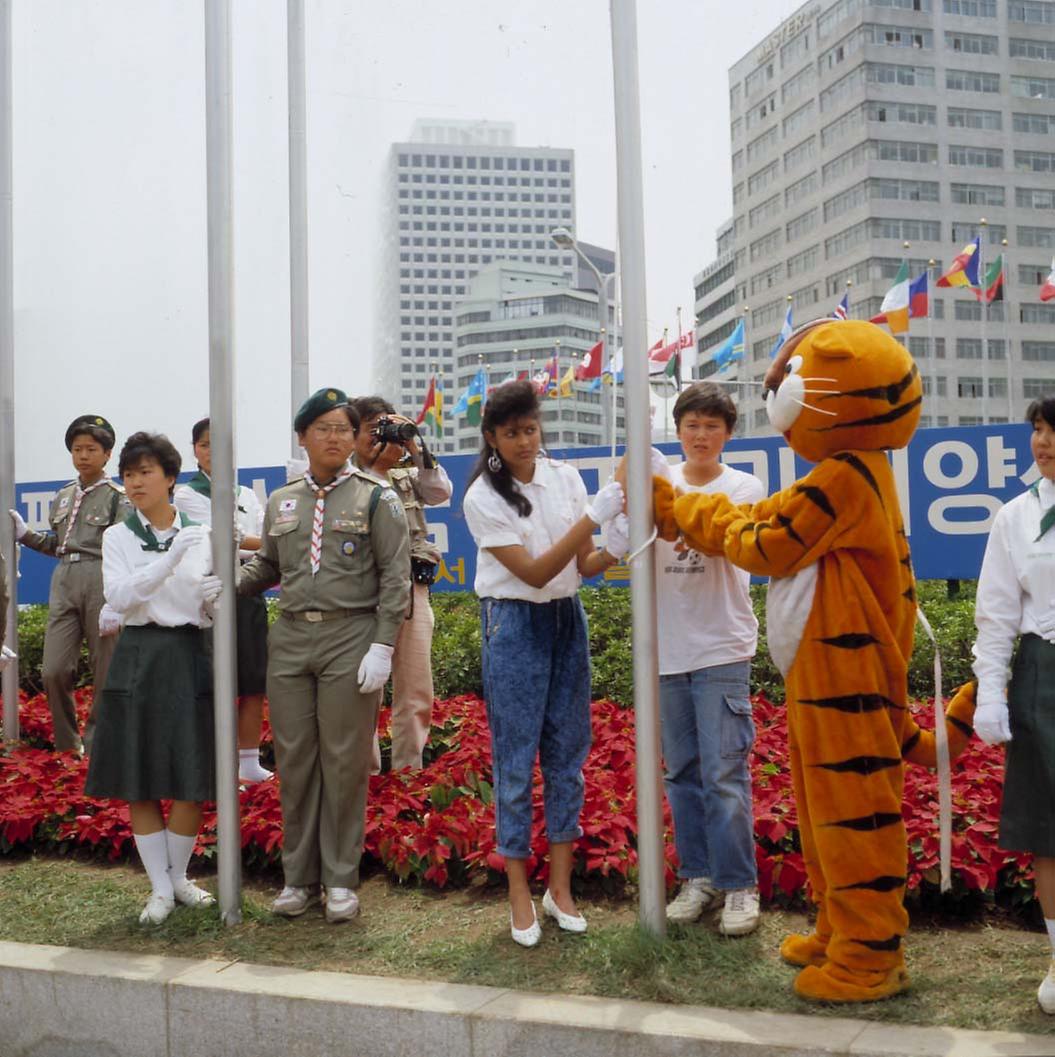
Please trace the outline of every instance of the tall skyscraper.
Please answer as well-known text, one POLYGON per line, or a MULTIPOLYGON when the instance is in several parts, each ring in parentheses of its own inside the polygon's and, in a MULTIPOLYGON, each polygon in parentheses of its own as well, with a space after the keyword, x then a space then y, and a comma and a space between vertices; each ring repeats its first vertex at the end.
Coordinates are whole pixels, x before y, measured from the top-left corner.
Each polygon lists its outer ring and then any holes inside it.
MULTIPOLYGON (((748 331, 743 376, 748 383, 760 381, 790 304, 796 323, 829 313, 849 293, 851 318, 872 318, 905 260, 913 278, 930 269, 932 319, 913 320, 907 342, 924 377, 923 425, 969 424, 1020 418, 1029 397, 1055 390, 1055 304, 1041 304, 1036 294, 1055 252, 1055 8, 1054 0, 809 0, 730 69, 731 157, 734 211, 731 228, 719 236, 720 257, 696 277, 697 340, 702 374, 708 371, 707 357, 744 314, 748 331), (975 234, 981 236, 982 276, 1001 254, 1005 263, 1004 299, 985 308, 968 289, 935 289, 934 282, 975 234)), ((752 431, 767 427, 759 387, 746 387, 745 422, 752 431)))

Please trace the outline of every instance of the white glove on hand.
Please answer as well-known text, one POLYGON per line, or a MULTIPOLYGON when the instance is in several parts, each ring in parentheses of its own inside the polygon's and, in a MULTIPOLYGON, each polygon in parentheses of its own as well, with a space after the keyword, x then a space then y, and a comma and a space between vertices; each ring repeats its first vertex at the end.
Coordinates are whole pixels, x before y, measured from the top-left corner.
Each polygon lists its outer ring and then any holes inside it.
POLYGON ((0 672, 6 669, 12 661, 17 660, 17 654, 8 647, 4 646, 0 648, 0 672))
POLYGON ((589 518, 599 525, 611 520, 623 510, 625 498, 622 486, 617 481, 610 481, 597 493, 592 502, 587 505, 585 512, 589 518))
POLYGON ((974 718, 974 730, 982 741, 989 745, 994 745, 1010 741, 1011 737, 1009 721, 1009 711, 1007 705, 1001 701, 978 706, 974 718))
POLYGON ((219 575, 211 573, 205 575, 201 581, 203 599, 206 605, 214 605, 222 592, 222 581, 219 575))
POLYGON ((373 693, 382 689, 391 674, 392 658, 394 647, 378 643, 373 643, 361 662, 357 675, 361 692, 365 694, 373 693))
POLYGON ((186 554, 198 545, 208 539, 208 530, 206 526, 197 524, 182 528, 175 537, 167 553, 172 566, 178 564, 186 554))
POLYGON ((624 558, 629 550, 629 537, 630 529, 628 517, 625 513, 620 513, 607 524, 605 551, 618 561, 624 558))
POLYGON ((108 637, 117 634, 121 629, 121 617, 107 602, 101 609, 99 615, 99 631, 101 636, 108 637))
POLYGON ((20 540, 29 532, 28 525, 17 510, 11 509, 9 513, 12 519, 14 526, 14 533, 16 541, 20 540))

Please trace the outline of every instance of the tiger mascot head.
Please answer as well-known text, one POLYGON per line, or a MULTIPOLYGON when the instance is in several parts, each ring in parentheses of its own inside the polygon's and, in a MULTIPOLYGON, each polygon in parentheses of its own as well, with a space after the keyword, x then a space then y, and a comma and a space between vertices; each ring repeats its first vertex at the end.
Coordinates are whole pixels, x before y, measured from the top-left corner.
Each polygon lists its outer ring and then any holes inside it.
POLYGON ((879 326, 862 321, 823 319, 806 324, 790 336, 765 376, 767 414, 773 427, 783 434, 792 450, 814 464, 839 452, 850 450, 882 450, 906 447, 918 425, 922 399, 922 385, 918 370, 907 349, 879 326))

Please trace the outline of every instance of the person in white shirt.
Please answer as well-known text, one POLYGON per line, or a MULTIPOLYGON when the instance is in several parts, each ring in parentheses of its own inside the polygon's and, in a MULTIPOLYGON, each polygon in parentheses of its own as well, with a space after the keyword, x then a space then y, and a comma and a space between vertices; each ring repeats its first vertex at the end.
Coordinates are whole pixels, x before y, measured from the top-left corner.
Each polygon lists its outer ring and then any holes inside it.
POLYGON ((497 850, 504 857, 509 890, 511 935, 518 944, 532 948, 542 936, 528 883, 527 861, 532 853, 532 778, 536 756, 541 766, 549 857, 549 885, 543 899, 544 910, 566 931, 585 933, 587 924, 576 908, 570 885, 574 843, 583 833, 579 823, 584 791, 582 770, 590 745, 590 661, 586 619, 578 594, 581 578, 599 575, 625 554, 627 537, 622 488, 612 481, 590 503, 577 470, 543 455, 538 396, 530 382, 512 382, 496 388, 485 405, 481 427, 485 443, 462 504, 466 522, 478 548, 475 590, 481 601, 483 684, 492 744, 497 850), (592 540, 598 526, 610 522, 607 549, 595 549, 592 540))
MULTIPOLYGON (((247 784, 267 780, 273 774, 261 765, 259 756, 266 680, 268 623, 266 602, 259 596, 238 596, 236 603, 236 619, 239 773, 240 781, 247 784)), ((177 486, 172 500, 176 508, 200 524, 211 525, 211 451, 209 419, 205 417, 192 427, 192 442, 198 470, 188 482, 177 486)), ((238 485, 236 496, 236 531, 239 542, 238 558, 243 565, 260 548, 264 511, 253 489, 238 485)))
MULTIPOLYGON (((749 690, 751 660, 756 652, 758 630, 749 595, 750 574, 720 557, 705 557, 684 544, 655 541, 662 747, 665 761, 665 785, 673 816, 675 841, 683 886, 666 910, 668 921, 683 923, 694 921, 708 908, 723 906, 719 927, 725 935, 743 935, 756 929, 760 918, 754 846, 752 797, 748 755, 755 736, 749 690)), ((685 461, 669 471, 677 490, 725 494, 735 503, 756 503, 766 492, 756 477, 720 463, 721 454, 736 425, 737 411, 728 394, 716 383, 697 382, 682 390, 672 410, 685 461)))
POLYGON ((1055 1014, 1055 530, 1055 395, 1031 402, 1025 416, 1032 425, 1031 450, 1041 478, 997 512, 987 543, 977 589, 975 619, 974 670, 978 683, 974 729, 986 744, 1007 743, 1004 786, 998 840, 1000 848, 1034 853, 1035 892, 1041 905, 1052 950, 1052 963, 1038 990, 1038 1002, 1045 1013, 1055 1014))
POLYGON ((220 579, 212 574, 208 529, 179 514, 169 501, 182 463, 174 446, 163 436, 141 432, 131 435, 120 453, 119 470, 134 513, 105 531, 102 544, 103 588, 108 605, 124 617, 124 629, 117 643, 102 694, 85 787, 87 796, 127 800, 135 844, 152 885, 152 894, 139 918, 142 924, 160 924, 178 903, 194 906, 212 905, 214 897, 188 880, 186 871, 202 820, 202 801, 215 799, 212 679, 201 630, 211 625, 210 608, 220 594, 220 579), (161 803, 172 800, 166 825, 161 803))

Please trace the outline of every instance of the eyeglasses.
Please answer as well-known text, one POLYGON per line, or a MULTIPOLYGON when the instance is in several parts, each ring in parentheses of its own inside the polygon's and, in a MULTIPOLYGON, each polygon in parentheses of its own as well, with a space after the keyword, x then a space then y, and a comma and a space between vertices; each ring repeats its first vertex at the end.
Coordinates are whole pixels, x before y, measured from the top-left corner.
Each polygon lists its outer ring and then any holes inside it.
POLYGON ((312 434, 322 440, 331 436, 336 436, 343 439, 348 437, 353 432, 351 427, 347 425, 333 424, 320 424, 311 426, 312 434))

